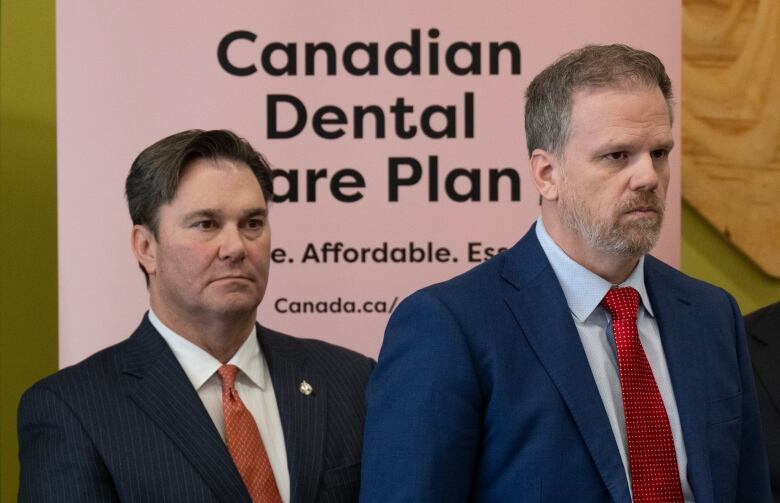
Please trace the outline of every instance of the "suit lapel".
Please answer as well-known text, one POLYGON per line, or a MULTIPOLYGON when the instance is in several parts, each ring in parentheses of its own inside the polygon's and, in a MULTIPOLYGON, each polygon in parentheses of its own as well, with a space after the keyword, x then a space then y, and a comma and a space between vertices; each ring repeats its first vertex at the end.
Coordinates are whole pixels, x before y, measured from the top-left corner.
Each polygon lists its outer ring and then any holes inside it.
POLYGON ((660 267, 653 257, 648 256, 645 261, 645 282, 658 325, 680 419, 688 461, 688 479, 697 501, 710 501, 715 499, 713 494, 708 452, 705 435, 707 430, 706 375, 705 363, 702 357, 706 336, 703 332, 703 324, 697 320, 691 307, 691 299, 686 299, 676 287, 675 278, 660 267))
POLYGON ((325 377, 312 368, 305 355, 305 349, 293 338, 258 326, 258 335, 263 352, 268 364, 284 434, 291 488, 291 503, 315 501, 323 465, 326 424, 326 407, 327 389, 325 377), (300 391, 301 382, 305 380, 311 386, 312 392, 307 395, 300 391))
POLYGON ((564 295, 532 228, 530 232, 508 253, 503 278, 516 288, 507 289, 505 300, 541 363, 545 368, 570 411, 601 476, 614 502, 631 501, 623 464, 599 393, 564 295))
POLYGON ((132 337, 124 358, 123 372, 129 396, 168 436, 200 474, 210 487, 218 500, 228 502, 249 501, 249 497, 226 447, 195 390, 170 349, 145 316, 143 321, 132 337))

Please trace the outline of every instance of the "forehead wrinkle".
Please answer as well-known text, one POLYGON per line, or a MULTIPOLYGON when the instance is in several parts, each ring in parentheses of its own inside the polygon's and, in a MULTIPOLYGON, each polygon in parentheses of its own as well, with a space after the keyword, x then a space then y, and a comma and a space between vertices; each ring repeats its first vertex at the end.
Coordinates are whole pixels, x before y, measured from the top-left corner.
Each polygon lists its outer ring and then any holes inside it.
POLYGON ((631 120, 630 116, 642 111, 643 122, 654 122, 660 117, 666 126, 672 127, 665 101, 660 91, 652 88, 618 89, 610 87, 586 87, 575 91, 572 95, 570 114, 570 126, 574 126, 574 122, 578 119, 586 124, 592 123, 590 117, 594 112, 598 114, 604 108, 616 108, 613 114, 608 117, 601 117, 602 122, 605 119, 614 121, 623 120, 631 120), (616 102, 625 105, 625 107, 617 107, 616 102), (659 98, 649 100, 645 98, 659 98))
POLYGON ((674 140, 670 133, 663 131, 648 132, 637 128, 621 128, 624 130, 614 132, 614 134, 605 134, 603 138, 598 138, 595 134, 588 137, 593 139, 593 142, 600 143, 608 147, 615 147, 636 148, 645 146, 662 147, 666 146, 670 147, 674 145, 674 140))
POLYGON ((666 148, 670 150, 674 145, 671 128, 667 123, 662 125, 649 118, 645 120, 637 121, 628 118, 610 117, 605 122, 598 124, 591 122, 580 121, 580 128, 572 127, 572 132, 579 136, 579 140, 588 148, 592 149, 621 150, 633 150, 647 147, 653 150, 657 148, 666 148))

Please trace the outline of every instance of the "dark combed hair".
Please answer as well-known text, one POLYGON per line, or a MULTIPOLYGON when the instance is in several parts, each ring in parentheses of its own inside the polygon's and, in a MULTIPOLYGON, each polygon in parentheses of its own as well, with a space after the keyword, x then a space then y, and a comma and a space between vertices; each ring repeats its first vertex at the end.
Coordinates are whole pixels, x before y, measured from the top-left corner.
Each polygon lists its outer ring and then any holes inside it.
MULTIPOLYGON (((260 185, 266 204, 270 204, 273 195, 272 172, 267 160, 244 139, 229 130, 187 130, 167 137, 153 144, 142 151, 133 162, 125 184, 125 191, 131 218, 134 225, 144 225, 151 230, 155 238, 159 238, 159 208, 174 199, 184 172, 193 162, 201 159, 214 160, 227 160, 245 163, 253 173, 260 185)), ((148 286, 149 276, 145 269, 141 266, 148 286)))
POLYGON ((130 214, 133 224, 147 226, 158 238, 158 213, 161 206, 173 200, 176 194, 182 176, 187 167, 198 159, 217 160, 222 159, 245 163, 252 171, 259 183, 267 203, 270 203, 273 192, 271 168, 265 158, 244 139, 229 130, 187 130, 167 137, 144 149, 133 162, 125 183, 125 190, 130 214))
POLYGON ((651 53, 619 44, 609 45, 589 45, 565 54, 535 77, 526 91, 525 126, 529 157, 535 149, 540 148, 556 154, 562 153, 568 139, 573 96, 576 91, 590 87, 619 88, 640 85, 659 88, 667 103, 670 121, 672 120, 672 84, 661 61, 651 53))

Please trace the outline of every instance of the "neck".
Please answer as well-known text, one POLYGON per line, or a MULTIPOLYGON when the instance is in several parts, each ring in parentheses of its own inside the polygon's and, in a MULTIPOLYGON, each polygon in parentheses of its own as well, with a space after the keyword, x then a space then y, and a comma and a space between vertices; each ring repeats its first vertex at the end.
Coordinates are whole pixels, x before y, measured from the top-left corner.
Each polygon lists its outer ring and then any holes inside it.
POLYGON ((221 317, 205 316, 194 319, 189 316, 182 316, 175 311, 150 299, 151 308, 163 324, 179 335, 207 352, 223 364, 228 362, 246 340, 252 331, 256 318, 256 311, 241 314, 229 313, 221 317))
POLYGON ((543 217, 545 228, 550 236, 561 249, 573 260, 595 274, 615 285, 621 284, 628 278, 639 262, 640 257, 628 257, 620 255, 605 253, 594 249, 584 242, 582 238, 557 219, 552 218, 548 220, 543 217))

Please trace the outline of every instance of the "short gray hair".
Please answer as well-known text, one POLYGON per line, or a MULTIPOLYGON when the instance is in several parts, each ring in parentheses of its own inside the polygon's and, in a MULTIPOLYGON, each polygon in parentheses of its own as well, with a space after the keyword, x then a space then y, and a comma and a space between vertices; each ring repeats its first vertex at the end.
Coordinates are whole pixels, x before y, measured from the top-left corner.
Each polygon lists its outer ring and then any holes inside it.
POLYGON ((649 52, 632 48, 626 45, 616 44, 612 45, 589 45, 565 54, 535 77, 526 91, 525 126, 529 158, 535 149, 539 148, 561 155, 568 140, 573 95, 577 90, 590 87, 616 88, 638 84, 659 88, 667 103, 670 121, 672 120, 672 85, 663 65, 657 57, 649 52))

